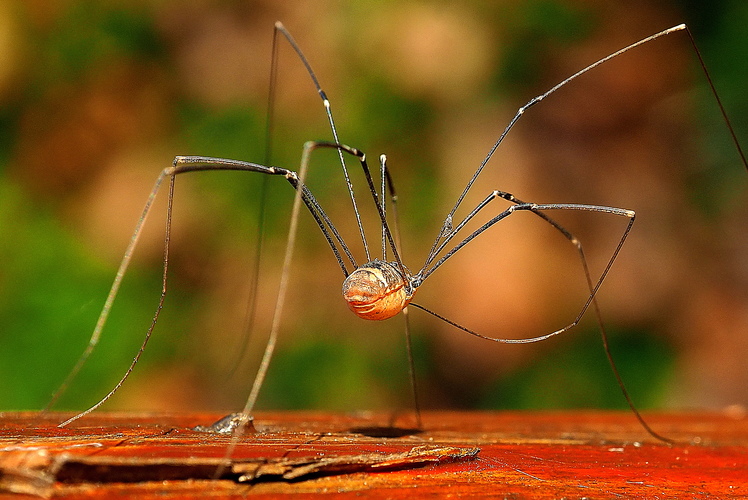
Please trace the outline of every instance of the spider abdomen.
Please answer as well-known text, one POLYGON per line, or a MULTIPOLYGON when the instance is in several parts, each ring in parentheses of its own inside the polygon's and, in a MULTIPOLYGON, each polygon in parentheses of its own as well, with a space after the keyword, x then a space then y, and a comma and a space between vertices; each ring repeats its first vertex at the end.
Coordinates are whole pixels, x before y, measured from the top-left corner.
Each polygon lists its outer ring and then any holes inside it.
POLYGON ((405 276, 398 268, 398 264, 375 259, 357 269, 347 277, 343 283, 342 292, 350 310, 361 318, 369 320, 383 320, 395 316, 405 308, 412 298, 413 294, 405 276))

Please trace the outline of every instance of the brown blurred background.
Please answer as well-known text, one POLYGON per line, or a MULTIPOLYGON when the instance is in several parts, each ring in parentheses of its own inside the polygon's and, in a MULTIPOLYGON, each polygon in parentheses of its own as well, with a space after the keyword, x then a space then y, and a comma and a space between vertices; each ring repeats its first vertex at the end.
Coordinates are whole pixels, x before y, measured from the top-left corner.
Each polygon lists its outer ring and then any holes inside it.
MULTIPOLYGON (((748 138, 748 9, 743 2, 642 2, 528 1, 462 2, 80 1, 0 1, 0 406, 5 409, 42 408, 84 348, 153 181, 177 154, 211 155, 262 162, 273 22, 281 19, 305 51, 332 103, 342 141, 367 152, 372 163, 384 151, 397 187, 405 264, 417 272, 444 218, 470 176, 519 106, 589 63, 647 35, 682 22, 690 23, 744 146, 748 138)), ((591 72, 528 111, 494 157, 460 213, 464 214, 494 188, 509 191, 526 201, 600 204, 637 210, 637 223, 599 296, 614 355, 636 402, 645 408, 717 408, 748 403, 748 226, 748 179, 684 33, 645 46, 591 72)), ((268 179, 267 235, 259 286, 257 326, 244 357, 239 357, 255 245, 260 176, 240 173, 182 175, 177 182, 169 296, 150 346, 129 382, 106 407, 133 410, 232 410, 244 403, 266 338, 273 307, 293 190, 281 179, 268 179)), ((342 274, 311 218, 304 213, 281 342, 259 402, 259 408, 391 409, 411 407, 401 317, 373 324, 350 315, 339 294, 342 274)), ((416 310, 411 311, 420 394, 425 407, 499 408, 624 407, 590 315, 569 334, 536 345, 505 346, 474 338, 416 310)), ((546 225, 525 214, 505 220, 463 250, 423 284, 414 301, 489 336, 534 337, 572 321, 585 299, 584 277, 572 247, 546 225)), ((58 407, 81 410, 98 400, 121 376, 141 342, 159 298, 165 191, 145 233, 97 351, 58 407)), ((304 140, 331 139, 321 104, 300 62, 282 45, 272 163, 296 169, 304 140)), ((363 262, 333 151, 314 156, 309 184, 363 262)), ((554 213, 584 243, 594 272, 600 273, 627 221, 605 214, 554 213)), ((360 178, 355 178, 373 250, 377 252, 377 231, 360 178)))

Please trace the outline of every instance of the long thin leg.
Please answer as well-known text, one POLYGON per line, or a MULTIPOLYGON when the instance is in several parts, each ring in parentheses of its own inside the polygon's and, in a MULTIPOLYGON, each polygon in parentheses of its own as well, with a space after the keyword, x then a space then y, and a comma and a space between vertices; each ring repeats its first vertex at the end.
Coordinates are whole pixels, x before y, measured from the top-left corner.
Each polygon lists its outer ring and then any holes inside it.
MULTIPOLYGON (((175 180, 176 175, 195 171, 219 171, 232 170, 245 171, 284 176, 296 190, 300 199, 306 204, 334 252, 342 269, 346 272, 345 267, 326 225, 330 227, 341 243, 345 245, 327 216, 295 172, 278 167, 270 167, 243 161, 197 156, 181 156, 175 158, 173 165, 161 172, 150 194, 134 231, 86 349, 52 399, 45 410, 50 408, 66 390, 92 352, 99 340, 141 234, 146 220, 151 211, 155 199, 165 178, 170 178, 170 185, 167 209, 163 266, 162 289, 157 308, 140 349, 125 373, 112 390, 93 406, 60 424, 65 426, 95 410, 110 398, 119 389, 129 376, 145 349, 156 324, 165 300, 167 285, 170 234, 175 180)), ((305 147, 304 158, 309 157, 307 152, 317 147, 314 143, 308 143, 305 147)))
MULTIPOLYGON (((332 113, 331 104, 326 94, 323 90, 309 62, 294 39, 281 22, 275 22, 275 31, 280 33, 284 36, 298 56, 305 67, 323 103, 332 133, 334 143, 339 144, 340 142, 332 113)), ((371 260, 368 245, 360 215, 353 190, 353 186, 349 176, 342 149, 338 149, 339 157, 340 162, 355 215, 364 249, 366 256, 367 262, 371 260)))
MULTIPOLYGON (((277 340, 290 274, 290 268, 296 237, 300 207, 303 197, 303 190, 297 187, 292 208, 289 230, 277 300, 271 325, 270 337, 251 391, 243 411, 245 415, 251 414, 264 381, 277 340)), ((307 142, 304 147, 297 181, 299 186, 304 186, 311 152, 319 146, 313 142, 307 142)))
MULTIPOLYGON (((65 380, 55 393, 43 411, 48 411, 65 392, 91 354, 98 343, 125 274, 128 268, 141 234, 144 225, 150 213, 155 199, 165 178, 169 177, 170 183, 166 225, 162 285, 162 291, 157 308, 141 348, 125 374, 110 393, 92 407, 60 424, 64 426, 96 409, 113 395, 128 377, 140 357, 148 342, 159 316, 166 294, 167 277, 172 206, 175 174, 199 169, 189 161, 183 163, 183 157, 177 157, 172 166, 162 171, 155 183, 145 205, 119 267, 116 275, 89 342, 86 348, 65 380)), ((245 162, 236 162, 226 161, 229 163, 212 168, 221 170, 232 169, 247 170, 275 174, 281 173, 271 168, 245 162)))
MULTIPOLYGON (((388 179, 386 173, 386 157, 383 153, 380 157, 380 199, 381 211, 386 221, 387 212, 386 208, 387 182, 388 179)), ((387 262, 387 250, 386 225, 382 224, 381 242, 382 254, 382 259, 387 262)))
POLYGON ((365 155, 362 151, 344 144, 331 143, 326 141, 319 141, 315 143, 317 147, 335 148, 341 151, 354 156, 358 158, 368 185, 370 194, 377 209, 383 229, 383 233, 389 243, 390 249, 393 253, 393 257, 398 264, 403 275, 408 275, 407 271, 400 257, 400 253, 395 242, 395 238, 389 228, 384 211, 377 192, 365 155))
POLYGON ((689 28, 686 27, 685 30, 688 36, 692 46, 696 54, 703 72, 706 78, 713 96, 719 108, 726 126, 738 153, 745 168, 748 170, 748 161, 735 132, 731 122, 713 83, 710 75, 708 71, 704 60, 692 34, 689 28))
MULTIPOLYGON (((654 431, 644 419, 641 415, 634 403, 624 383, 613 358, 610 350, 608 337, 598 302, 595 296, 593 296, 592 305, 601 335, 605 354, 620 389, 629 407, 632 411, 642 427, 653 437, 669 445, 676 444, 673 440, 669 439, 654 431)), ((590 279, 589 272, 586 272, 589 287, 592 284, 590 279)), ((581 253, 581 245, 578 247, 581 253)))
MULTIPOLYGON (((538 342, 565 332, 577 325, 590 305, 617 257, 633 225, 635 218, 635 213, 629 210, 603 206, 576 204, 544 204, 520 203, 509 207, 494 217, 457 244, 430 268, 426 272, 417 274, 414 278, 418 287, 432 273, 442 265, 459 250, 495 224, 511 215, 520 211, 529 211, 540 216, 561 232, 581 250, 581 245, 575 237, 542 212, 549 210, 577 210, 604 213, 629 218, 628 223, 617 245, 604 269, 590 291, 589 297, 576 317, 572 322, 564 327, 549 333, 531 338, 511 339, 502 339, 486 336, 462 326, 421 306, 410 302, 414 306, 423 310, 466 332, 478 337, 498 342, 514 344, 538 342)), ((580 255, 585 272, 589 273, 583 251, 580 255)))
POLYGON ((393 219, 395 221, 394 228, 394 238, 396 247, 402 249, 402 240, 399 228, 399 218, 397 206, 398 196, 395 190, 393 182, 388 168, 386 168, 386 157, 384 154, 380 156, 380 161, 383 167, 383 174, 385 175, 392 205, 393 219))
MULTIPOLYGON (((392 203, 393 221, 392 228, 396 247, 402 250, 401 243, 399 221, 397 209, 397 196, 392 179, 387 168, 386 155, 382 154, 380 157, 381 201, 382 213, 386 221, 385 201, 387 194, 387 188, 389 188, 389 192, 392 203)), ((410 325, 410 318, 407 306, 402 312, 404 320, 406 347, 408 360, 409 376, 411 388, 417 428, 422 429, 422 421, 418 394, 417 383, 410 325)), ((387 223, 382 223, 382 247, 383 259, 386 260, 386 236, 388 228, 387 223)))
MULTIPOLYGON (((215 472, 215 477, 220 477, 224 468, 228 463, 233 451, 244 433, 255 405, 268 370, 277 342, 290 276, 290 268, 296 239, 300 207, 303 197, 303 190, 297 187, 292 208, 289 229, 278 294, 274 310, 269 337, 259 368, 254 380, 250 394, 242 411, 239 424, 226 451, 224 464, 215 472)), ((303 186, 307 173, 310 153, 319 146, 313 142, 307 142, 304 147, 297 181, 299 186, 303 186)))
POLYGON ((355 260, 352 254, 334 225, 312 193, 306 186, 298 183, 298 177, 295 172, 279 167, 269 167, 243 161, 199 156, 181 156, 174 160, 181 165, 178 174, 190 171, 224 170, 255 171, 272 175, 282 175, 295 188, 302 189, 302 200, 306 205, 326 238, 345 276, 349 274, 340 252, 344 253, 349 261, 356 267, 355 260))
POLYGON ((416 425, 418 429, 423 429, 417 385, 417 379, 412 344, 412 338, 410 326, 409 313, 407 306, 402 312, 404 318, 406 345, 407 354, 409 365, 409 376, 416 419, 416 425))
POLYGON ((603 343, 604 352, 621 391, 629 407, 644 429, 653 437, 668 444, 673 444, 673 441, 654 431, 645 421, 636 407, 621 377, 610 351, 607 333, 596 297, 599 288, 610 270, 628 235, 635 219, 635 213, 629 210, 607 207, 570 204, 560 204, 542 205, 525 203, 508 193, 495 191, 480 204, 454 229, 446 236, 443 243, 436 249, 436 253, 429 257, 433 259, 468 221, 495 199, 502 198, 515 204, 491 220, 459 243, 434 265, 423 274, 423 280, 440 266, 454 253, 499 221, 520 210, 528 210, 542 218, 560 232, 575 246, 581 262, 589 292, 588 298, 576 318, 569 324, 562 328, 548 334, 536 337, 520 339, 502 339, 489 337, 468 329, 418 304, 410 303, 415 307, 419 308, 466 332, 484 339, 505 343, 522 343, 537 342, 565 332, 577 325, 591 304, 593 309, 603 343), (629 222, 603 272, 596 283, 593 282, 581 242, 571 232, 541 211, 557 209, 582 210, 609 213, 630 218, 629 222))
POLYGON ((154 200, 165 177, 170 176, 170 169, 166 169, 158 177, 145 205, 119 267, 113 282, 86 348, 66 378, 53 395, 49 402, 41 412, 49 411, 66 391, 81 369, 100 340, 101 334, 108 317, 124 276, 129 266, 134 251, 141 234, 142 228, 150 212, 154 200))
MULTIPOLYGON (((343 153, 347 152, 353 154, 354 148, 338 147, 341 143, 334 120, 330 102, 309 62, 290 33, 281 22, 275 22, 274 44, 275 48, 275 34, 281 33, 295 52, 306 69, 318 94, 322 100, 333 137, 332 147, 337 147, 341 167, 343 172, 361 238, 367 261, 371 261, 370 253, 361 218, 343 153)), ((376 202, 383 224, 383 239, 387 237, 386 232, 388 231, 384 211, 383 200, 381 207, 377 199, 376 191, 373 186, 370 174, 365 162, 365 157, 361 156, 360 160, 365 172, 370 191, 376 202)), ((389 235, 390 244, 396 259, 402 271, 406 271, 395 248, 395 243, 389 235)))
POLYGON ((442 227, 433 244, 427 260, 432 260, 444 237, 452 232, 454 215, 464 200, 473 185, 509 132, 528 109, 535 105, 572 81, 595 68, 635 48, 657 39, 676 32, 682 31, 686 32, 699 60, 702 69, 708 82, 712 93, 719 107, 727 127, 745 168, 748 170, 748 162, 740 145, 728 116, 724 108, 691 32, 685 24, 680 24, 645 38, 627 46, 585 67, 543 93, 531 99, 524 105, 518 109, 515 115, 511 120, 479 166, 473 174, 453 207, 445 218, 442 227))
MULTIPOLYGON (((125 373, 113 388, 98 402, 86 410, 59 424, 58 427, 64 427, 76 420, 94 411, 112 397, 123 384, 132 372, 143 353, 150 339, 159 317, 164 303, 167 291, 168 264, 169 258, 169 246, 171 234, 172 204, 175 182, 175 178, 172 172, 163 171, 170 176, 169 189, 169 201, 167 211, 164 249, 162 283, 162 288, 157 307, 144 339, 136 355, 125 373)), ((117 289, 113 286, 114 293, 110 292, 113 301, 122 278, 119 274, 115 280, 117 289)), ((85 360, 82 356, 75 368, 79 368, 85 360)), ((83 354, 87 356, 92 351, 88 350, 83 354)), ((106 315, 101 323, 102 328, 106 318, 106 315)), ((158 182, 155 190, 157 191, 160 184, 158 182)), ((150 204, 145 210, 150 211, 150 204)))
MULTIPOLYGON (((585 278, 590 294, 591 303, 601 337, 606 358, 618 385, 629 407, 643 428, 653 437, 669 445, 674 445, 674 441, 661 435, 653 430, 641 415, 634 403, 617 368, 610 349, 607 332, 597 298, 597 292, 602 283, 604 276, 594 286, 585 254, 580 240, 562 226, 542 212, 533 212, 545 220, 560 232, 575 246, 583 268, 585 278)), ((626 230, 604 272, 606 274, 612 265, 624 242, 626 236, 630 230, 634 220, 632 216, 626 230)), ((583 310, 577 320, 584 314, 583 310)))
POLYGON ((251 268, 248 280, 250 284, 241 332, 242 336, 240 344, 237 349, 237 353, 228 370, 226 378, 231 379, 236 373, 245 358, 251 335, 254 329, 257 309, 257 299, 260 280, 262 256, 265 243, 265 214, 267 202, 268 178, 263 176, 259 190, 260 196, 258 202, 256 238, 254 242, 254 253, 252 257, 251 268))
MULTIPOLYGON (((259 208, 257 212, 257 229, 251 273, 249 277, 250 288, 244 316, 244 320, 242 328, 242 340, 234 360, 230 366, 227 377, 232 378, 245 357, 251 334, 254 328, 257 308, 256 301, 258 294, 262 257, 264 245, 265 219, 265 213, 267 202, 268 178, 263 176, 261 183, 258 204, 259 208)), ((273 148, 273 134, 275 122, 275 101, 277 86, 278 62, 278 31, 274 28, 271 52, 271 64, 268 88, 265 135, 264 165, 270 165, 274 162, 272 156, 273 148)))
MULTIPOLYGON (((696 54, 711 91, 718 105, 726 125, 744 166, 748 171, 748 163, 714 85, 692 34, 686 25, 682 24, 658 33, 626 47, 588 66, 564 80, 546 92, 532 99, 519 109, 469 181, 452 209, 448 214, 426 260, 424 267, 415 278, 416 286, 447 259, 450 255, 477 235, 473 234, 459 244, 447 255, 427 270, 446 245, 457 233, 463 225, 453 226, 454 215, 474 183, 505 137, 524 113, 528 109, 573 80, 590 70, 634 48, 666 35, 679 31, 685 31, 696 54)), ((531 210, 545 219, 571 240, 577 247, 590 291, 589 297, 580 314, 571 325, 550 334, 554 335, 567 330, 577 323, 591 303, 599 326, 607 358, 627 402, 641 424, 654 437, 669 444, 673 442, 654 432, 645 422, 635 407, 625 387, 609 350, 607 335, 595 294, 617 255, 633 223, 632 217, 618 246, 597 283, 593 286, 585 257, 580 242, 551 219, 532 209, 531 210)), ((412 304, 471 334, 486 338, 416 304, 412 304)), ((483 207, 479 206, 465 220, 469 220, 483 207)), ((539 341, 549 336, 542 336, 524 341, 539 341)))
MULTIPOLYGON (((369 191, 378 210, 382 227, 382 257, 386 259, 386 242, 389 242, 394 259, 398 262, 402 272, 406 276, 406 270, 400 258, 397 242, 400 240, 396 209, 397 196, 390 175, 386 166, 386 155, 380 155, 381 195, 381 201, 374 185, 365 154, 359 150, 346 145, 321 141, 314 143, 315 147, 335 148, 342 152, 356 156, 360 162, 369 187, 369 191), (389 186, 395 216, 394 237, 386 218, 385 192, 385 185, 389 186)), ((409 322, 405 311, 406 344, 409 361, 409 370, 418 427, 421 427, 420 407, 417 396, 415 370, 412 353, 412 345, 409 322)))

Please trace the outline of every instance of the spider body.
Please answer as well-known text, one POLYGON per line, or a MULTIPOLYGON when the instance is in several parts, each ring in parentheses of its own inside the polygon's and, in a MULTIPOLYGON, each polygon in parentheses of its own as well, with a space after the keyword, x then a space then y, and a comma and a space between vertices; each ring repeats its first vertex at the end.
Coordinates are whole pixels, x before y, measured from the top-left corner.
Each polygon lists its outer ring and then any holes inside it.
POLYGON ((369 320, 385 320, 398 314, 410 303, 415 291, 408 276, 404 274, 397 262, 389 262, 376 259, 361 266, 348 276, 343 283, 342 290, 343 296, 350 310, 361 318, 369 320))

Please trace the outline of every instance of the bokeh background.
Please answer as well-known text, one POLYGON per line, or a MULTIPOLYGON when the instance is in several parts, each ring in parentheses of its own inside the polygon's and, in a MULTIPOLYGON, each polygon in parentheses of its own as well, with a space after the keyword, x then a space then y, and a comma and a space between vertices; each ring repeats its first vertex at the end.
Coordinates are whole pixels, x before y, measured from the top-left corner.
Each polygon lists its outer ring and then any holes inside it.
MULTIPOLYGON (((375 157, 386 152, 398 192, 404 263, 417 272, 444 218, 469 177, 519 106, 589 63, 649 34, 684 21, 691 26, 741 140, 748 143, 748 4, 738 1, 585 2, 555 0, 444 2, 2 0, 0 12, 0 409, 41 409, 84 349, 155 176, 178 154, 210 155, 262 162, 273 22, 281 19, 303 48, 331 100, 342 140, 375 157)), ((748 179, 684 34, 674 35, 641 48, 577 80, 525 114, 492 161, 460 213, 497 188, 531 201, 599 204, 635 209, 639 219, 599 296, 613 352, 635 401, 643 408, 720 408, 748 403, 748 179)), ((261 176, 238 173, 182 175, 177 181, 169 296, 152 341, 131 379, 105 407, 132 410, 236 410, 246 397, 269 329, 293 190, 281 179, 269 178, 266 246, 261 264, 256 327, 244 355, 242 331, 252 276, 261 176)), ((303 214, 281 342, 257 407, 352 410, 411 408, 402 317, 374 324, 351 316, 339 295, 342 274, 311 218, 303 214)), ((420 398, 426 408, 545 408, 626 406, 603 355, 599 334, 591 315, 569 334, 535 345, 509 347, 474 338, 416 310, 411 311, 420 398)), ((586 297, 581 269, 571 246, 534 217, 519 215, 501 223, 448 262, 419 289, 415 301, 488 336, 535 336, 571 322, 586 297)), ((97 351, 56 408, 81 410, 98 400, 121 376, 140 345, 159 298, 163 244, 164 192, 145 232, 97 351)), ((330 138, 321 103, 300 63, 285 44, 281 50, 272 163, 295 169, 305 140, 330 138)), ((315 154, 309 184, 362 260, 334 153, 315 154)), ((626 223, 613 216, 578 212, 554 214, 584 242, 593 271, 600 272, 626 223)), ((379 245, 370 207, 363 211, 374 250, 379 245)))

